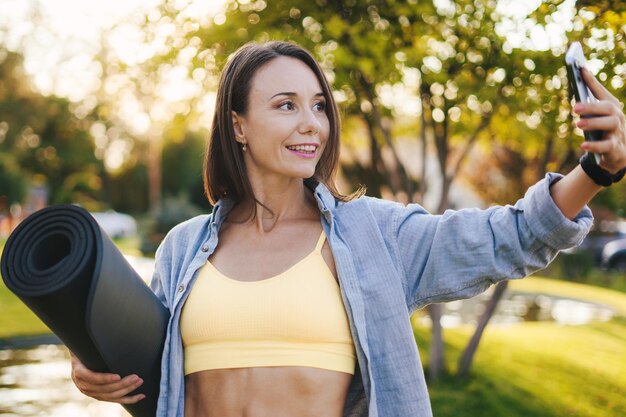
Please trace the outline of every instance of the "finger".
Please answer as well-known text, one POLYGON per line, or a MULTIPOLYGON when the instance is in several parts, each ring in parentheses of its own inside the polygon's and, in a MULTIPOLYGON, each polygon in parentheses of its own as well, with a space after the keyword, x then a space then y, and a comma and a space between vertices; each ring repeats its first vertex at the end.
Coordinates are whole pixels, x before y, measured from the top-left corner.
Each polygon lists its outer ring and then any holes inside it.
POLYGON ((582 149, 588 152, 599 154, 607 154, 614 149, 615 145, 615 141, 610 138, 598 141, 586 141, 581 144, 582 149))
POLYGON ((136 389, 143 384, 143 380, 135 375, 124 378, 120 381, 111 384, 103 385, 84 383, 77 385, 81 391, 85 394, 101 400, 112 401, 120 399, 136 389))
POLYGON ((580 102, 576 103, 573 109, 576 114, 583 115, 591 115, 598 116, 605 115, 622 114, 620 108, 613 102, 606 100, 590 103, 584 103, 580 102))
POLYGON ((115 402, 122 404, 133 404, 145 398, 145 394, 137 394, 137 395, 120 398, 118 401, 115 402))
MULTIPOLYGON (((138 388, 143 384, 143 380, 139 380, 125 387, 119 389, 115 391, 106 393, 101 393, 100 395, 102 400, 118 402, 123 398, 127 398, 128 394, 129 394, 138 388)), ((137 396, 142 394, 136 394, 137 396)))
POLYGON ((94 385, 104 385, 113 383, 121 380, 120 375, 109 373, 105 373, 95 372, 90 370, 86 367, 81 362, 77 360, 77 363, 73 363, 72 378, 75 382, 79 382, 86 383, 94 385))
POLYGON ((600 100, 609 100, 615 102, 620 102, 603 86, 597 79, 587 68, 582 68, 581 72, 584 80, 587 85, 595 97, 600 100))
POLYGON ((587 131, 592 130, 596 130, 609 131, 616 130, 620 124, 620 119, 616 116, 612 115, 612 116, 595 117, 591 118, 585 118, 581 119, 576 122, 576 126, 581 129, 587 131))

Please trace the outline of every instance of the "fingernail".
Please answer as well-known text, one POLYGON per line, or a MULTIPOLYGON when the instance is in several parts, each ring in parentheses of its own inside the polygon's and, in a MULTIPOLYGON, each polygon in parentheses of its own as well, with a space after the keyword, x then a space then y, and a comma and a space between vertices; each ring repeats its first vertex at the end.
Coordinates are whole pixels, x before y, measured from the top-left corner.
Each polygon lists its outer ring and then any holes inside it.
POLYGON ((577 123, 578 128, 583 127, 587 126, 588 122, 587 121, 583 119, 584 120, 579 120, 577 123))
POLYGON ((573 108, 575 112, 579 112, 583 110, 584 108, 584 106, 580 103, 576 103, 573 108))

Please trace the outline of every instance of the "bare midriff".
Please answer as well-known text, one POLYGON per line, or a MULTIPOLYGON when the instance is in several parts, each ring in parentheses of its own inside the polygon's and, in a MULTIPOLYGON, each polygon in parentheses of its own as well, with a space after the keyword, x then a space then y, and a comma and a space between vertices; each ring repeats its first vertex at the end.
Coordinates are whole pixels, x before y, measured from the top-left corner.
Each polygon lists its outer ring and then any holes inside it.
POLYGON ((341 417, 352 375, 347 373, 306 367, 258 367, 250 368, 210 370, 192 373, 185 377, 185 417, 341 417))

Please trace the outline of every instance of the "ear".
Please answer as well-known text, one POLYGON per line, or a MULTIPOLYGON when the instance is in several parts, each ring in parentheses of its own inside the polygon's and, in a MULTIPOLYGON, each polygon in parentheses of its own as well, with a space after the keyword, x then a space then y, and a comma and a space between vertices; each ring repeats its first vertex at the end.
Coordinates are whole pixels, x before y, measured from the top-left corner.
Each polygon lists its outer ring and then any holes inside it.
POLYGON ((243 123, 243 118, 240 116, 234 111, 231 112, 232 117, 233 131, 234 129, 235 139, 240 143, 245 143, 245 137, 243 123))

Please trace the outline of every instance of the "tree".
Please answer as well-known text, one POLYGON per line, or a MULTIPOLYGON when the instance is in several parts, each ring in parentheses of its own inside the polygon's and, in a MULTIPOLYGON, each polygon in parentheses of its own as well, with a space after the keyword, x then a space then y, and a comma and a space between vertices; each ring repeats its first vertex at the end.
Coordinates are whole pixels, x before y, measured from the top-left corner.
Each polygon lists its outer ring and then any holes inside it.
MULTIPOLYGON (((584 39, 587 46, 596 46, 587 53, 588 58, 602 62, 598 76, 623 103, 626 97, 623 87, 624 81, 623 76, 626 59, 626 41, 624 29, 626 25, 626 3, 615 1, 592 2, 588 1, 579 1, 576 5, 576 14, 573 29, 569 34, 569 39, 584 39)), ((559 132, 560 137, 572 137, 572 125, 569 115, 570 97, 554 93, 550 94, 551 88, 544 88, 548 94, 543 95, 545 102, 540 106, 543 110, 542 125, 551 128, 553 132, 559 132)), ((497 285, 470 341, 459 359, 458 374, 464 378, 469 375, 473 358, 478 348, 479 342, 486 327, 509 283, 505 281, 497 285)), ((510 155, 518 159, 518 163, 512 166, 527 166, 531 163, 539 164, 537 172, 541 174, 545 173, 549 164, 554 163, 548 151, 553 152, 553 147, 557 145, 549 130, 544 133, 548 144, 543 158, 529 159, 523 150, 516 151, 509 147, 503 149, 510 155)), ((625 187, 623 183, 604 191, 594 203, 622 213, 626 212, 625 187)), ((530 17, 545 25, 554 19, 550 19, 565 2, 559 0, 542 3, 530 17)), ((560 68, 554 72, 545 72, 546 67, 541 65, 535 79, 549 79, 550 75, 558 74, 557 82, 565 86, 567 82, 564 69, 560 68)), ((577 161, 576 155, 570 148, 557 171, 561 171, 564 165, 573 166, 577 161)), ((558 55, 558 62, 563 63, 565 49, 561 48, 558 55)), ((537 85, 531 81, 531 86, 537 85)))
MULTIPOLYGON (((65 99, 53 96, 43 96, 33 90, 27 77, 24 72, 21 55, 0 47, 0 149, 0 157, 13 161, 10 176, 13 180, 13 184, 18 184, 25 179, 31 183, 44 184, 49 188, 51 202, 58 203, 77 202, 94 206, 98 204, 102 187, 101 181, 103 170, 102 163, 94 155, 94 145, 89 134, 90 121, 85 118, 80 120, 71 112, 69 102, 65 99)), ((15 202, 21 202, 25 195, 16 195, 15 202)), ((4 163, 5 170, 11 165, 4 163)))
POLYGON ((24 178, 21 174, 18 166, 8 155, 0 154, 0 212, 5 212, 12 204, 22 202, 26 195, 26 182, 24 178))

